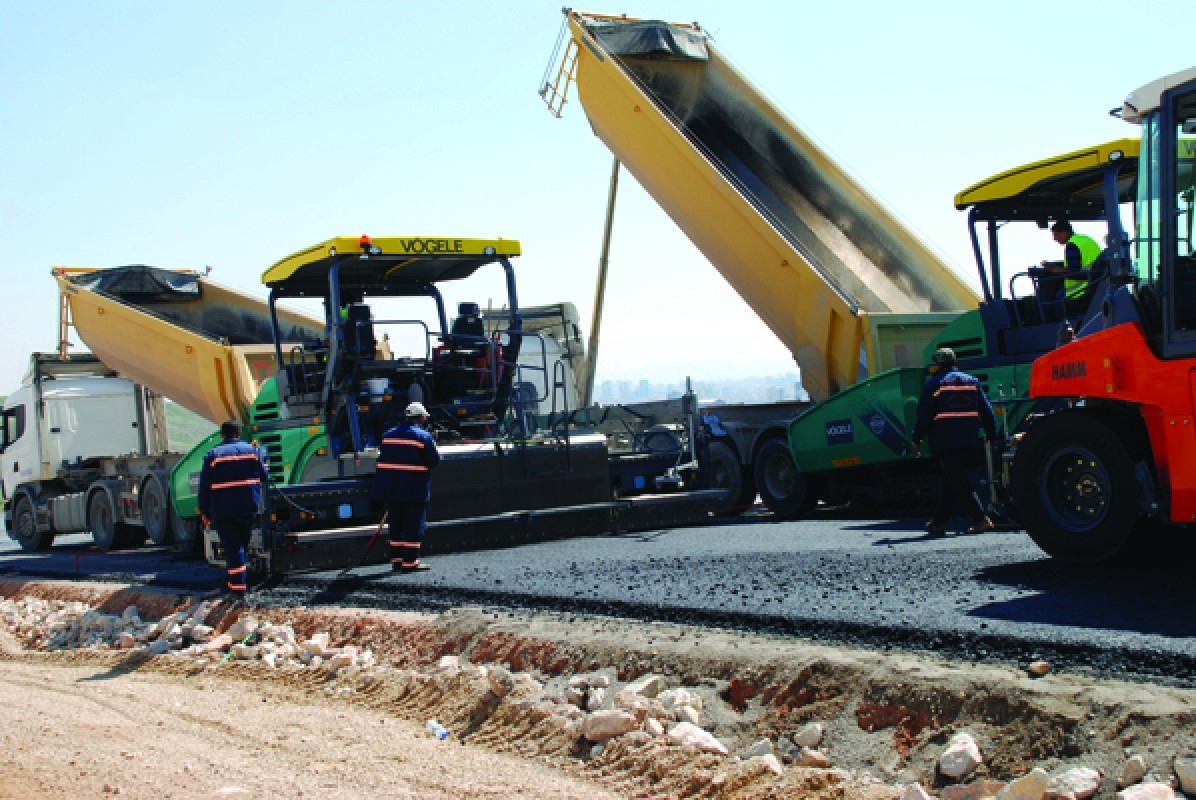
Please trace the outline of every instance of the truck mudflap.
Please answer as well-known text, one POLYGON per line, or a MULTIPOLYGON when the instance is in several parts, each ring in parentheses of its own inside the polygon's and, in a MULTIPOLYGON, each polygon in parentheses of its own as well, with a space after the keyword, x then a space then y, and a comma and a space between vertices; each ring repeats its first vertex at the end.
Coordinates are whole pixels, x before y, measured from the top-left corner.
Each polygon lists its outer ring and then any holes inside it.
MULTIPOLYGON (((543 540, 600 535, 701 524, 722 501, 722 491, 712 489, 669 494, 648 494, 632 498, 546 509, 519 511, 429 523, 423 546, 424 554, 446 553, 514 545, 543 540)), ((324 530, 291 532, 278 536, 272 551, 264 546, 260 532, 255 531, 250 547, 250 562, 258 569, 277 575, 306 571, 328 570, 385 563, 388 559, 387 535, 384 529, 374 539, 378 524, 324 530)), ((223 556, 213 535, 209 534, 205 549, 209 560, 222 565, 223 556)))

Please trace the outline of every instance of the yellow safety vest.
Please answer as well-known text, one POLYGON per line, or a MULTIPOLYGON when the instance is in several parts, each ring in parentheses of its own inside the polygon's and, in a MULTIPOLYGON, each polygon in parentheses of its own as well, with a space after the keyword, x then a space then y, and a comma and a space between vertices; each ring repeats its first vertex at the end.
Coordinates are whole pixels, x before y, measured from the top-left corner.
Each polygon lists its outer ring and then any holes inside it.
MULTIPOLYGON (((1068 239, 1068 244, 1075 244, 1081 255, 1081 267, 1086 273, 1090 266, 1099 256, 1101 252, 1100 246, 1092 237, 1082 234, 1074 234, 1068 239)), ((1068 277, 1065 281, 1065 294, 1068 299, 1076 299, 1082 297, 1089 283, 1088 277, 1068 277)))

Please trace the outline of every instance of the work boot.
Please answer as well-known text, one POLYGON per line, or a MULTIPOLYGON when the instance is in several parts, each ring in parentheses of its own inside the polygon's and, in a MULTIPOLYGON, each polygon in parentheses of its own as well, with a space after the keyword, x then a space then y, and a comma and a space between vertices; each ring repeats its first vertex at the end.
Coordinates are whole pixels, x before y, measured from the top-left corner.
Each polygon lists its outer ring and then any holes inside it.
POLYGON ((944 524, 937 523, 932 520, 925 524, 925 529, 930 536, 935 537, 942 537, 946 535, 946 528, 944 524))
POLYGON ((980 519, 967 529, 967 534, 977 534, 989 532, 995 529, 995 526, 989 517, 985 516, 980 519))
POLYGON ((430 566, 417 560, 417 561, 411 564, 401 565, 399 571, 404 574, 422 571, 426 571, 430 569, 430 566))

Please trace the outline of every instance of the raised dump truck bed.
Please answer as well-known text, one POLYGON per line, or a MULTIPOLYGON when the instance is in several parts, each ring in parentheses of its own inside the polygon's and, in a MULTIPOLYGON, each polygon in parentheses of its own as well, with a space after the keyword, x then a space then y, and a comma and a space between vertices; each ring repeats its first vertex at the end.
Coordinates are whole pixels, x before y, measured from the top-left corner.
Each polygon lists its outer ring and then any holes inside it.
POLYGON ((888 313, 955 312, 974 307, 979 299, 971 288, 728 62, 698 26, 566 12, 577 64, 572 75, 593 130, 791 351, 802 369, 803 386, 818 401, 866 376, 903 364, 871 337, 869 317, 888 313))
MULTIPOLYGON (((52 271, 61 292, 64 326, 72 325, 93 353, 107 366, 211 421, 238 418, 245 421, 263 381, 273 376, 277 369, 269 309, 265 301, 212 282, 197 272, 164 269, 139 265, 104 269, 60 267, 52 271)), ((314 339, 323 328, 323 322, 297 313, 279 310, 288 342, 314 339)))

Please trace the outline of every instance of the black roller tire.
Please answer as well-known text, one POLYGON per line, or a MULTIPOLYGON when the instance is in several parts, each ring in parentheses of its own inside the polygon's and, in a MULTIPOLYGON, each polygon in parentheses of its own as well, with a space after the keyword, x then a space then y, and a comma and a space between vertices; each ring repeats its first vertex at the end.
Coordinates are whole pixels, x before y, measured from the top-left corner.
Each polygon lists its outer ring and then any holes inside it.
POLYGON ((108 551, 118 546, 117 528, 115 520, 115 512, 110 497, 106 491, 101 490, 93 493, 88 504, 88 524, 92 534, 94 544, 97 549, 103 551, 108 551))
POLYGON ((33 502, 27 494, 22 493, 15 500, 12 517, 12 536, 24 551, 43 551, 51 548, 56 534, 50 532, 38 532, 33 502))
POLYGON ((1116 432, 1104 423, 1079 413, 1069 413, 1045 418, 1033 425, 1017 448, 1012 473, 1012 493, 1018 516, 1035 543, 1052 557, 1068 563, 1095 564, 1111 560, 1126 551, 1140 525, 1138 489, 1132 459, 1116 432))
POLYGON ((156 546, 168 545, 173 539, 172 520, 173 511, 167 497, 165 486, 158 476, 151 476, 143 483, 140 498, 140 510, 146 536, 156 546))
POLYGON ((727 442, 715 441, 709 445, 711 488, 726 489, 725 501, 713 513, 725 516, 739 515, 753 504, 756 494, 754 481, 750 473, 745 472, 736 451, 727 442))
POLYGON ((767 441, 757 454, 755 466, 755 483, 762 501, 774 515, 782 519, 796 519, 806 515, 817 505, 818 499, 808 478, 797 470, 787 443, 783 439, 774 438, 767 441))

